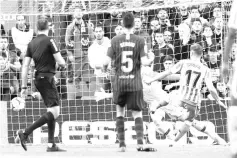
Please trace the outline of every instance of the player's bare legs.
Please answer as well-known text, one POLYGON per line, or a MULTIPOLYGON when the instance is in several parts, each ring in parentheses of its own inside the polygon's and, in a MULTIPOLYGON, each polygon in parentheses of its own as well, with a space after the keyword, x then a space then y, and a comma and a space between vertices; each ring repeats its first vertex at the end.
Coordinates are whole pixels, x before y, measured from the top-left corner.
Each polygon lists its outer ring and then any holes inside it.
POLYGON ((189 121, 184 121, 184 123, 179 130, 179 131, 176 136, 174 140, 176 142, 180 140, 190 129, 192 123, 189 121))
POLYGON ((116 121, 116 126, 118 137, 120 150, 121 152, 125 152, 126 148, 125 140, 125 136, 124 121, 125 112, 125 108, 118 105, 116 105, 117 118, 116 121))
POLYGON ((185 103, 181 101, 178 103, 181 107, 185 107, 186 111, 183 111, 183 115, 178 119, 184 122, 184 123, 179 130, 179 131, 176 136, 174 140, 174 142, 177 142, 178 141, 189 131, 192 124, 193 119, 195 118, 197 111, 196 112, 197 108, 198 107, 196 107, 185 103))
POLYGON ((165 113, 165 112, 160 109, 158 109, 154 112, 151 112, 150 114, 151 118, 156 126, 157 133, 158 131, 159 133, 164 135, 165 136, 169 139, 173 140, 174 139, 173 128, 174 127, 170 126, 170 123, 165 121, 162 121, 163 117, 164 119, 165 113))
POLYGON ((194 120, 192 124, 193 127, 197 129, 197 130, 206 134, 214 140, 217 145, 225 145, 227 144, 225 140, 220 137, 215 131, 215 127, 213 123, 209 121, 200 121, 194 120))

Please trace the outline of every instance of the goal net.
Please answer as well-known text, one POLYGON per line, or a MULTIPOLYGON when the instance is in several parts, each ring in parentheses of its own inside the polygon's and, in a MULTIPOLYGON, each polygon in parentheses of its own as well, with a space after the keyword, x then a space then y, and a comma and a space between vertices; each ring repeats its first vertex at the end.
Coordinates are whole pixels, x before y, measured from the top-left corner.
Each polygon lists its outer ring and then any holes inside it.
MULTIPOLYGON (((87 57, 88 51, 88 46, 82 48, 83 55, 78 62, 76 56, 72 52, 75 62, 69 57, 70 53, 65 40, 67 27, 72 23, 74 11, 78 9, 82 10, 84 24, 93 29, 99 24, 103 24, 105 31, 105 37, 112 38, 116 33, 114 29, 121 24, 121 17, 125 12, 132 11, 141 21, 141 25, 137 28, 144 31, 147 35, 146 40, 151 38, 148 48, 153 49, 159 40, 153 39, 152 29, 155 27, 162 28, 163 24, 158 20, 162 18, 162 9, 167 15, 167 20, 166 27, 163 31, 163 39, 168 46, 173 52, 173 56, 177 61, 181 59, 188 58, 189 50, 188 46, 190 41, 194 42, 199 42, 205 46, 203 61, 210 67, 212 72, 213 82, 224 102, 229 105, 229 95, 228 91, 221 81, 219 72, 224 47, 223 42, 227 32, 227 24, 232 1, 230 0, 201 0, 197 1, 193 0, 54 0, 37 0, 33 1, 29 0, 19 0, 17 1, 0 1, 0 15, 1 31, 1 42, 6 36, 8 47, 5 49, 10 52, 9 59, 16 61, 11 64, 17 64, 17 60, 21 60, 23 54, 26 49, 24 47, 33 37, 36 32, 36 22, 38 17, 43 15, 47 16, 50 22, 50 35, 55 41, 68 65, 66 70, 58 70, 56 75, 57 81, 57 85, 61 100, 60 105, 61 109, 60 116, 57 120, 55 136, 58 142, 66 144, 113 144, 117 142, 115 126, 116 114, 116 108, 111 99, 106 99, 96 102, 94 94, 102 88, 111 93, 110 78, 106 74, 96 75, 91 65, 86 62, 84 63, 82 58, 87 57), (182 24, 188 25, 188 30, 182 30, 182 24), (191 32, 185 37, 186 32, 191 32), (29 34, 32 29, 32 36, 29 34), (77 78, 78 73, 81 77, 77 78), (111 18, 115 18, 114 22, 111 18), (107 24, 105 27, 105 20, 107 24), (199 21, 201 25, 199 28, 199 21)), ((33 76, 34 66, 32 63, 28 78, 28 95, 25 109, 19 112, 13 111, 10 107, 10 101, 12 97, 19 95, 20 80, 20 73, 11 69, 4 61, 3 52, 5 51, 1 50, 1 77, 0 81, 1 95, 1 109, 6 105, 7 111, 1 110, 1 116, 8 123, 1 123, 2 128, 1 133, 7 133, 7 141, 4 143, 14 143, 17 129, 24 129, 38 119, 46 110, 42 100, 33 84, 33 76)), ((215 103, 210 97, 205 85, 203 85, 202 92, 203 97, 200 112, 197 118, 199 120, 212 122, 215 126, 216 132, 227 141, 226 118, 226 110, 215 103)), ((157 143, 166 141, 165 137, 157 133, 149 115, 148 109, 144 109, 143 116, 145 131, 145 141, 153 143, 157 143)), ((35 144, 47 143, 47 125, 35 130, 30 137, 30 143, 35 144)), ((126 139, 128 142, 135 143, 135 136, 134 125, 131 112, 126 111, 126 139)), ((183 139, 183 143, 210 143, 209 138, 193 130, 183 139), (190 137, 199 139, 197 141, 191 141, 190 137)), ((234 61, 237 48, 233 48, 230 64, 234 61)), ((74 48, 76 44, 75 39, 83 34, 74 31, 74 48)), ((162 83, 163 88, 171 82, 166 81, 162 83)), ((165 121, 171 121, 170 117, 166 116, 165 121)), ((90 40, 95 38, 92 31, 90 40)), ((174 62, 165 57, 164 62, 169 61, 174 62)), ((88 41, 89 46, 93 41, 88 41)))

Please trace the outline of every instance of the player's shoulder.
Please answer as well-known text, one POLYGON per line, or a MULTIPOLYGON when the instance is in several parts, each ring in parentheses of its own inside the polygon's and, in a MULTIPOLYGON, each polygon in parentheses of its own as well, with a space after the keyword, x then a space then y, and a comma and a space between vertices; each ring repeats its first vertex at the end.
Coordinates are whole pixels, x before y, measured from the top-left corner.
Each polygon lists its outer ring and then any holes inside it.
POLYGON ((119 41, 125 37, 125 35, 123 33, 122 35, 118 35, 114 36, 111 40, 111 44, 112 43, 119 41))
POLYGON ((131 35, 131 36, 134 40, 141 41, 145 41, 144 37, 134 34, 131 35))
POLYGON ((181 64, 182 65, 186 63, 189 63, 189 60, 187 59, 184 59, 180 60, 176 63, 180 65, 181 64))

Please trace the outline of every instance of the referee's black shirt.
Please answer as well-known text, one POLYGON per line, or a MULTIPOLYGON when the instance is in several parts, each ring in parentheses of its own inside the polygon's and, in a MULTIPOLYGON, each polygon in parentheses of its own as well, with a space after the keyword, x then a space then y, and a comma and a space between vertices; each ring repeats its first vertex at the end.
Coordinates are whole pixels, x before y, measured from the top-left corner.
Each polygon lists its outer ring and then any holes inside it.
POLYGON ((39 73, 55 73, 56 67, 55 69, 56 63, 56 62, 53 56, 53 54, 57 53, 58 51, 58 49, 53 39, 43 34, 40 34, 29 43, 28 46, 26 54, 26 57, 34 58, 33 59, 35 63, 35 68, 38 74, 39 73))

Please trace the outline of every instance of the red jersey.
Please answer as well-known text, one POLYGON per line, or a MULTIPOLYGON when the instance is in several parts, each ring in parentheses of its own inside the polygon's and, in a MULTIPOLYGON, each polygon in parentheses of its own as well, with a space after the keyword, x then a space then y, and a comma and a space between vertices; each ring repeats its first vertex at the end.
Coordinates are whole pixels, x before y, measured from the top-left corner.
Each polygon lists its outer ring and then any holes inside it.
POLYGON ((138 36, 133 34, 131 34, 129 39, 126 39, 126 35, 124 34, 122 35, 116 36, 112 39, 111 43, 111 47, 109 47, 107 55, 114 61, 115 73, 115 78, 113 84, 113 90, 115 91, 128 92, 138 91, 142 90, 141 69, 141 57, 145 56, 145 52, 144 48, 145 44, 144 38, 138 36))

